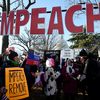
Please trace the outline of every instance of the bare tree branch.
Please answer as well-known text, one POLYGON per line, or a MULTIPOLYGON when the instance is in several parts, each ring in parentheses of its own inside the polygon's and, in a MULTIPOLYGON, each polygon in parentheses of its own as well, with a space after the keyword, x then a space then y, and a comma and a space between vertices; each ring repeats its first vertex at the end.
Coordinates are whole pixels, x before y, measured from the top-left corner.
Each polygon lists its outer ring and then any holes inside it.
POLYGON ((25 8, 23 0, 22 1, 22 8, 24 9, 25 8))
POLYGON ((9 4, 11 5, 19 1, 20 0, 16 0, 12 2, 9 4))
POLYGON ((20 1, 19 1, 17 6, 13 9, 14 11, 18 9, 20 6, 20 1))
POLYGON ((33 1, 35 2, 31 2, 31 0, 29 0, 29 2, 27 6, 24 8, 26 9, 30 8, 29 7, 35 3, 36 3, 36 0, 33 1))
MULTIPOLYGON (((26 50, 25 46, 22 45, 17 43, 11 43, 10 46, 15 45, 17 45, 23 48, 24 48, 25 51, 27 51, 27 48, 26 50)), ((28 50, 30 49, 28 48, 27 46, 28 50)))

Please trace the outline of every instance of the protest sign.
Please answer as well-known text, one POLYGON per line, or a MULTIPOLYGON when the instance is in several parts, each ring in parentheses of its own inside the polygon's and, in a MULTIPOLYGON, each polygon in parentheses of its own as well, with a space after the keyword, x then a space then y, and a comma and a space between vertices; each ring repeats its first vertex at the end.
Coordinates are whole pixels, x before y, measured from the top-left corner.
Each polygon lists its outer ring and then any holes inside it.
POLYGON ((32 50, 30 50, 28 54, 28 56, 26 64, 31 65, 38 65, 40 60, 40 57, 38 55, 34 54, 34 51, 32 50))
POLYGON ((44 60, 47 60, 49 58, 53 58, 54 59, 56 64, 59 65, 60 65, 60 50, 45 50, 44 53, 44 60))
POLYGON ((63 50, 61 52, 61 58, 68 59, 66 58, 73 59, 74 59, 74 50, 72 49, 68 49, 70 48, 63 50))
POLYGON ((6 94, 9 99, 10 100, 17 100, 25 98, 29 96, 27 82, 26 77, 24 71, 24 69, 22 68, 6 68, 5 71, 5 77, 6 75, 5 80, 6 83, 5 83, 7 91, 7 93, 6 94))

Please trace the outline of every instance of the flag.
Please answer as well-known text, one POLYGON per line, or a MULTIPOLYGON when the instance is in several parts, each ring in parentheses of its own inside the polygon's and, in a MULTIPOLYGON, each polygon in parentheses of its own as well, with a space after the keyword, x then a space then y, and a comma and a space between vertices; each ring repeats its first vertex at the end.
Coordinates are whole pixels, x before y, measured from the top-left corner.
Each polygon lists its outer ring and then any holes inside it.
POLYGON ((31 65, 39 65, 40 57, 32 52, 30 52, 28 53, 28 57, 26 63, 26 64, 31 65))

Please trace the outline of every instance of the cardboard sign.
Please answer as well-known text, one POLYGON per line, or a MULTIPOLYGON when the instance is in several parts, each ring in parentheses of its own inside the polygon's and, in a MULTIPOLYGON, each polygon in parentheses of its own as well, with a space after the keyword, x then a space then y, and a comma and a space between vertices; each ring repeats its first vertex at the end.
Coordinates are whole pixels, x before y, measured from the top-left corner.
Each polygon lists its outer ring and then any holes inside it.
POLYGON ((7 93, 6 94, 9 99, 10 100, 17 100, 25 98, 29 96, 27 83, 26 78, 24 71, 24 69, 22 68, 6 68, 5 71, 5 77, 6 75, 5 80, 6 83, 5 83, 7 91, 7 93))
POLYGON ((70 48, 63 50, 61 52, 61 58, 68 59, 66 58, 73 59, 74 57, 74 50, 72 49, 68 49, 70 48))

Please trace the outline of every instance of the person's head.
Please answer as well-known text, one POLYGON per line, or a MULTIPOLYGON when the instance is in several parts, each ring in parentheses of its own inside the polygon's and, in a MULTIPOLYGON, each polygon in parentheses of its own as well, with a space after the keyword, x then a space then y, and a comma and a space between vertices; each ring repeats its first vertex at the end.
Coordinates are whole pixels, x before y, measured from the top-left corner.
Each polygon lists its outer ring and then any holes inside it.
POLYGON ((79 54, 81 63, 85 63, 86 59, 87 59, 88 55, 86 51, 87 50, 82 49, 79 54))
POLYGON ((80 57, 78 55, 76 58, 75 56, 74 62, 80 62, 80 57))
POLYGON ((14 61, 18 61, 18 56, 17 52, 10 50, 10 54, 8 55, 9 59, 14 61))

